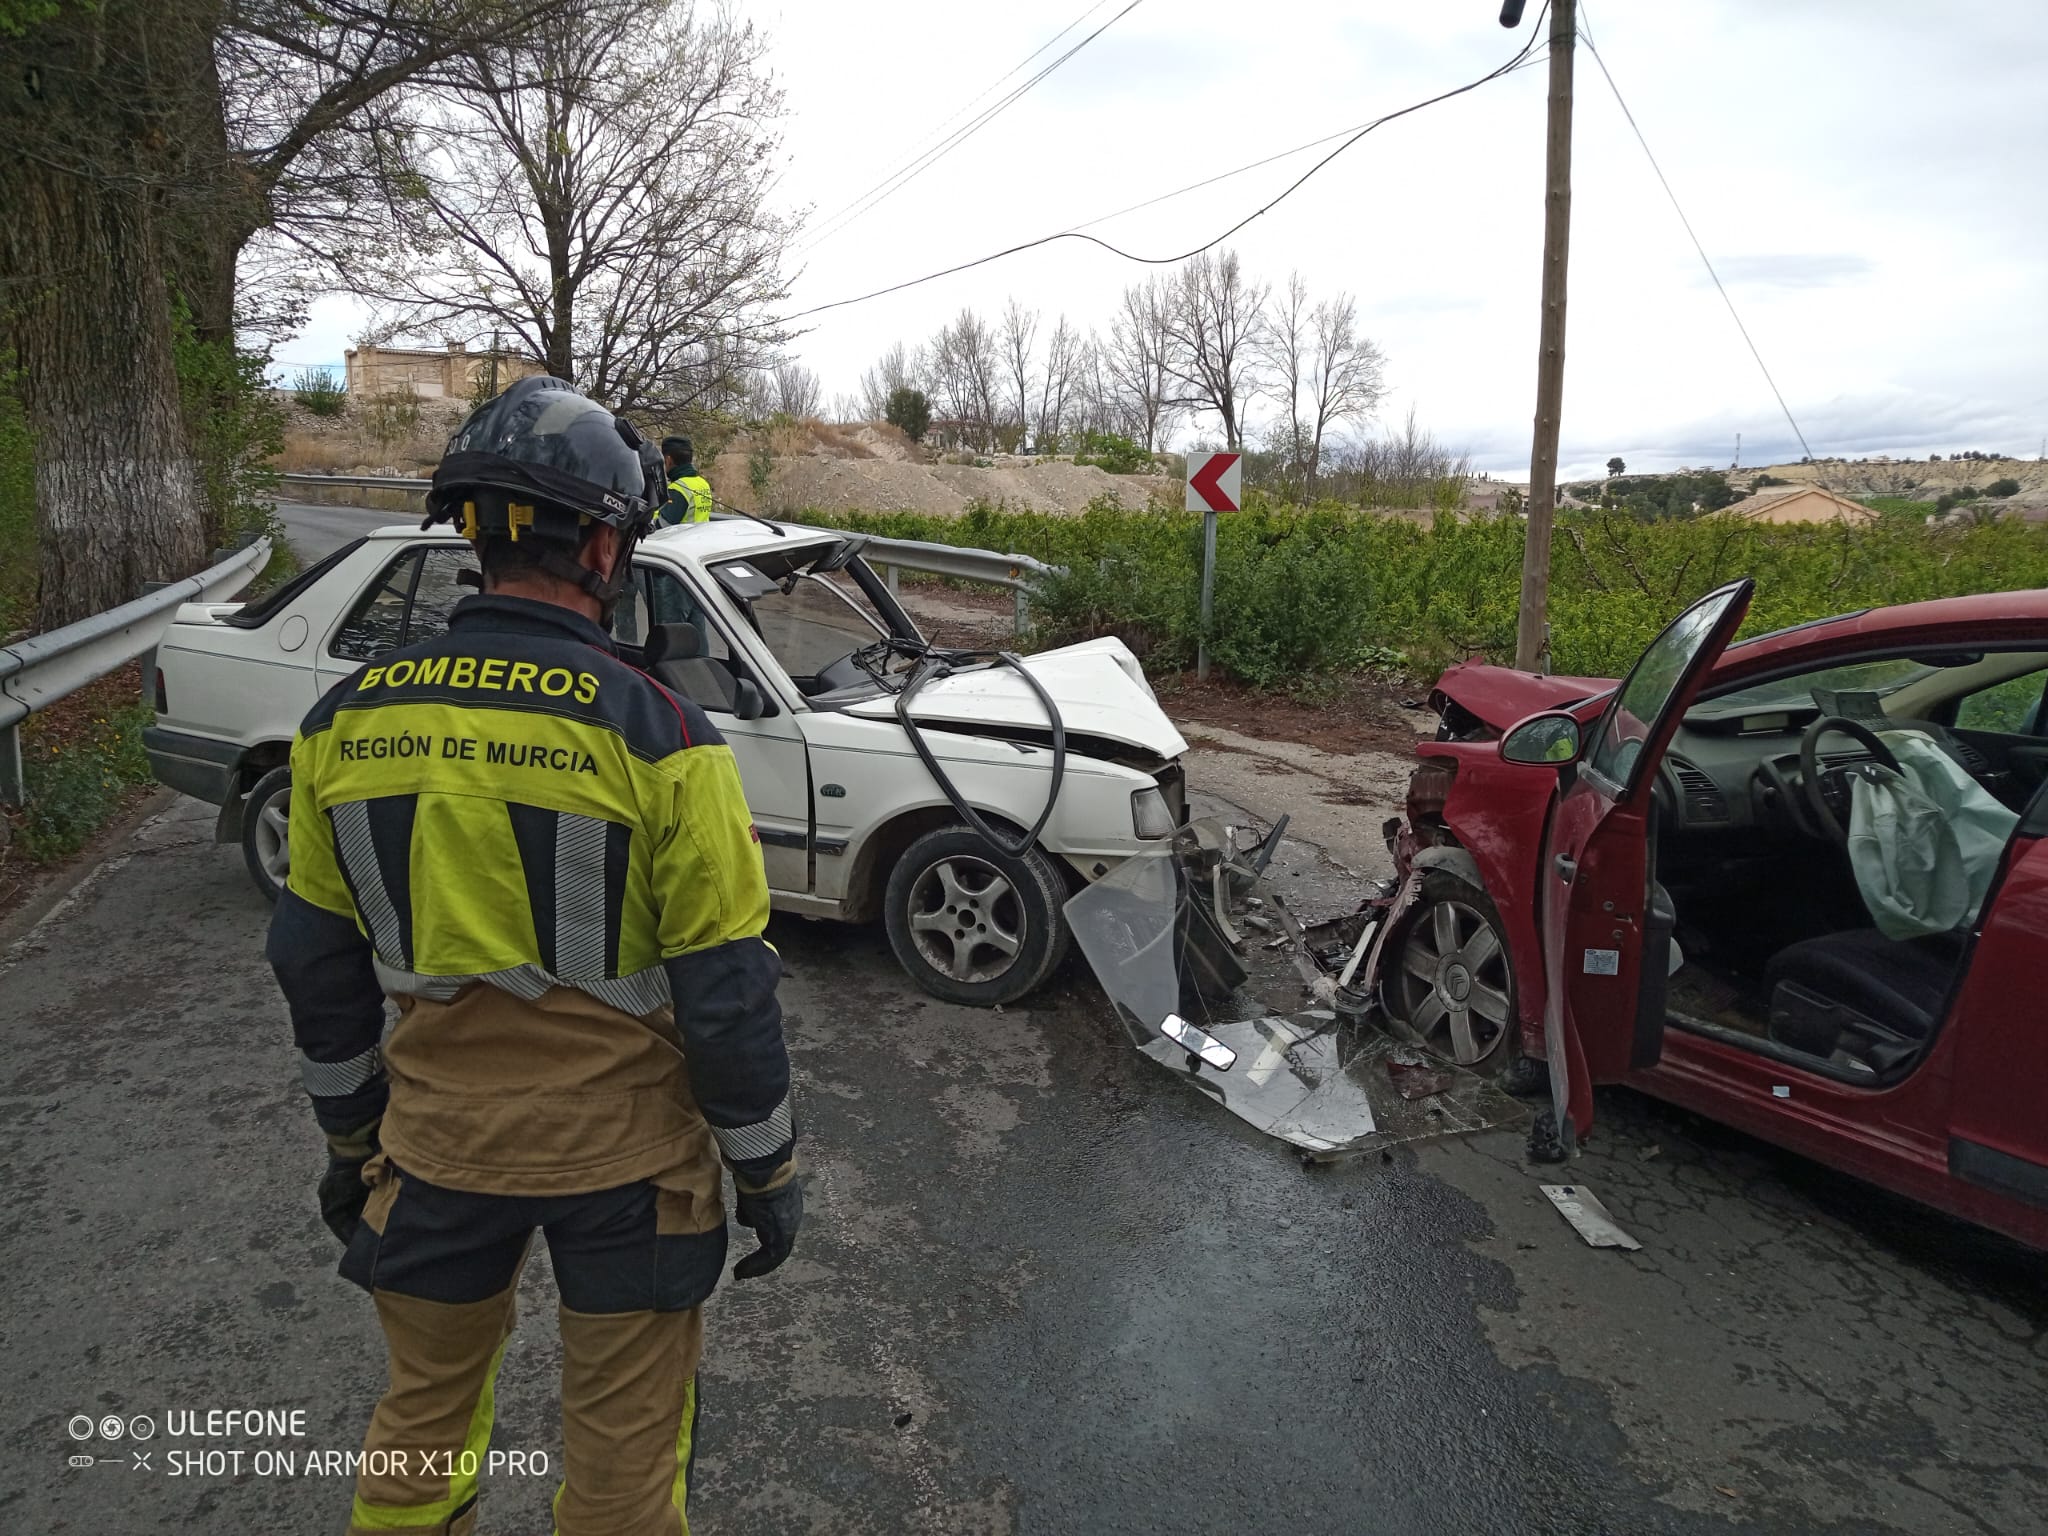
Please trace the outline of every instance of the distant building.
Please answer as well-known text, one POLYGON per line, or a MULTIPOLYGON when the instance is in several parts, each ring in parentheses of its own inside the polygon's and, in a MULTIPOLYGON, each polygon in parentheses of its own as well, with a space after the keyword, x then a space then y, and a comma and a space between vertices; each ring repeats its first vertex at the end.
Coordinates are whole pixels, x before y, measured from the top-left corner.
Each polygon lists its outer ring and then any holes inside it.
POLYGON ((1466 511, 1492 513, 1499 511, 1502 499, 1510 493, 1517 504, 1526 503, 1527 486, 1492 480, 1483 476, 1475 479, 1469 477, 1465 483, 1463 507, 1466 511))
MULTIPOLYGON (((463 341, 449 341, 443 349, 414 349, 368 346, 348 349, 345 354, 345 377, 348 393, 361 397, 409 392, 424 400, 443 399, 466 400, 476 392, 479 378, 489 378, 492 356, 488 350, 471 353, 463 341)), ((516 379, 546 372, 542 365, 529 358, 502 352, 497 355, 497 379, 500 390, 516 379)))
POLYGON ((1878 514, 1870 508, 1818 486, 1773 487, 1732 504, 1714 515, 1744 518, 1774 524, 1801 524, 1837 521, 1866 522, 1875 520, 1878 514))
POLYGON ((961 418, 934 418, 929 423, 922 441, 924 445, 941 450, 963 450, 979 443, 984 435, 984 425, 976 420, 961 418))

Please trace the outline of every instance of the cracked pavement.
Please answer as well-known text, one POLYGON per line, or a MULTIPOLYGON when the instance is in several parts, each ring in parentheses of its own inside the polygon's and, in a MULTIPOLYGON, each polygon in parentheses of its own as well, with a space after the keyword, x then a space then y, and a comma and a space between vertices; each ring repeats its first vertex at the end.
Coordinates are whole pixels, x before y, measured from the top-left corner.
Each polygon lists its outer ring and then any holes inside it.
MULTIPOLYGON (((700 1535, 1149 1532, 2028 1532, 2042 1529, 2048 1261, 1628 1092, 1604 1095, 1594 1144, 1566 1174, 1524 1167, 1513 1131, 1430 1142, 1312 1173, 1130 1050, 1078 972, 1027 1007, 979 1014, 926 999, 899 974, 878 930, 778 920, 810 1202, 798 1255, 770 1280, 724 1286, 712 1302, 693 1528, 700 1535), (1536 1190, 1562 1177, 1596 1190, 1642 1251, 1588 1249, 1536 1190)), ((382 1380, 383 1350, 367 1300, 332 1274, 336 1252, 312 1201, 322 1157, 260 941, 268 913, 201 806, 172 801, 0 958, 0 1152, 9 1171, 0 1246, 18 1298, 1 1316, 0 1511, 22 1532, 339 1531, 349 1502, 344 1478, 255 1471, 256 1449, 353 1449, 382 1380), (243 1407, 305 1409, 304 1437, 207 1442, 245 1452, 240 1472, 169 1476, 161 1429, 153 1471, 135 1470, 125 1444, 83 1442, 110 1462, 72 1469, 71 1418, 243 1407)), ((560 1455, 548 1266, 527 1266, 520 1331, 504 1362, 495 1446, 560 1455)), ((485 1476, 482 1531, 545 1532, 551 1477, 485 1476)))

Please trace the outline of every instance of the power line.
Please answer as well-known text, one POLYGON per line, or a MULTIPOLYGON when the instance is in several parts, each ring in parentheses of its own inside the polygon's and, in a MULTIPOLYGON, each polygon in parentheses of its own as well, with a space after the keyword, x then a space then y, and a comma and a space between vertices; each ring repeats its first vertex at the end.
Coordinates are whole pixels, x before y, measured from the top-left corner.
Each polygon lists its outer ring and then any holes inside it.
MULTIPOLYGON (((941 122, 914 146, 919 153, 937 138, 941 132, 982 101, 997 88, 1014 76, 1110 1, 1096 0, 1091 6, 1038 48, 941 122)), ((886 178, 828 215, 824 222, 828 229, 845 214, 891 178, 886 178)), ((894 175, 909 167, 910 161, 890 174, 894 175)), ((821 235, 810 244, 821 242, 827 236, 821 235)))
POLYGON ((1114 16, 953 134, 864 195, 850 213, 843 215, 804 247, 806 251, 822 244, 901 189, 968 140, 1138 6, 1145 0, 1130 0, 1114 16))
MULTIPOLYGON (((1132 213, 1140 211, 1290 158, 1357 133, 1375 124, 1368 123, 1353 125, 1236 168, 1070 227, 1068 234, 1084 231, 1132 213)), ((1500 74, 1507 74, 1542 62, 1547 56, 1548 49, 1524 58, 1500 74)))
POLYGON ((1078 240, 1101 248, 1122 259, 1151 266, 1175 265, 1212 250, 1281 203, 1343 153, 1379 127, 1433 105, 1470 92, 1513 71, 1528 58, 1542 32, 1540 15, 1528 42, 1504 64, 1467 83, 1386 114, 1362 126, 1271 199, 1211 239, 1193 249, 1170 256, 1147 256, 1133 253, 1079 229, 1064 230, 1012 246, 981 257, 863 294, 810 308, 784 318, 791 322, 888 296, 1063 240, 1078 240))
POLYGON ((1590 35, 1582 24, 1579 35, 1591 53, 1686 232, 1779 405, 1807 457, 1811 460, 1813 453, 1785 399, 1677 198, 1590 35))

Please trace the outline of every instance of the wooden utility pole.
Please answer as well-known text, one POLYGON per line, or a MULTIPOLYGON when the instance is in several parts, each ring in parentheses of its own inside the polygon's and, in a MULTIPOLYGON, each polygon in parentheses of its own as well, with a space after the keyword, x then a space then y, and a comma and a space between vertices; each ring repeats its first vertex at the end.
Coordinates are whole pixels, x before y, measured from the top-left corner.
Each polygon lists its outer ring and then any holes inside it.
POLYGON ((1548 609, 1552 532, 1557 502, 1556 475, 1563 384, 1571 191, 1572 101, 1576 0, 1552 0, 1551 12, 1545 225, 1538 378, 1527 517, 1527 532, 1518 617, 1515 666, 1525 670, 1548 669, 1548 609))

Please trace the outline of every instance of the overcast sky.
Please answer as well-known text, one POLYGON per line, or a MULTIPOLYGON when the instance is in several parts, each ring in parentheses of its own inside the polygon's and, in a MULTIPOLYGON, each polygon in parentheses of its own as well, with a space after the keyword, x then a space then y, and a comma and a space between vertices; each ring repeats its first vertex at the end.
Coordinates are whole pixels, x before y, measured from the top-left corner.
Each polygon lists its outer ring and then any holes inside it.
MULTIPOLYGON (((1652 6, 1592 0, 1581 15, 1816 454, 1918 455, 1972 448, 2035 455, 2048 431, 2048 202, 2040 193, 2048 126, 2048 21, 2022 0, 1689 0, 1652 6)), ((1509 58, 1525 36, 1497 26, 1498 0, 1146 0, 956 151, 804 256, 793 307, 825 304, 1075 225, 1462 84, 1509 58)), ((1347 291, 1389 359, 1384 423, 1415 407, 1422 423, 1497 474, 1526 472, 1536 355, 1546 69, 1539 64, 1372 133, 1231 243, 1254 275, 1279 281, 1296 268, 1316 293, 1347 291)), ((1744 464, 1799 457, 1800 448, 1588 51, 1578 53, 1571 281, 1562 456, 1567 474, 1591 473, 1616 452, 1636 471, 1730 461, 1740 431, 1744 464)), ((814 228, 921 150, 942 124, 1088 8, 1089 1, 782 0, 749 8, 770 31, 790 102, 782 198, 815 209, 814 228)), ((964 304, 998 312, 1008 297, 1103 326, 1118 291, 1146 270, 1079 242, 1062 243, 884 299, 814 317, 796 349, 834 394, 895 339, 922 340, 964 304)), ((1206 241, 1298 176, 1318 150, 1102 225, 1095 232, 1140 254, 1171 254, 1206 241)), ((290 362, 336 362, 360 316, 338 298, 278 354, 290 362)), ((1040 65, 1123 7, 1107 0, 1040 65)))

